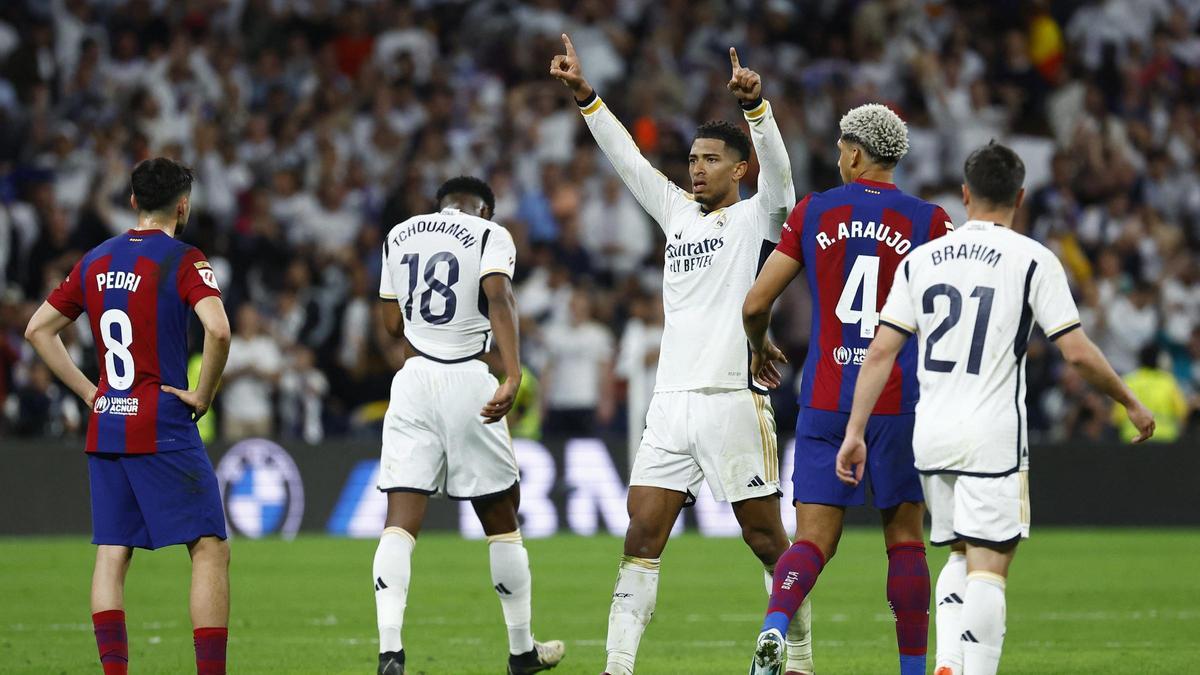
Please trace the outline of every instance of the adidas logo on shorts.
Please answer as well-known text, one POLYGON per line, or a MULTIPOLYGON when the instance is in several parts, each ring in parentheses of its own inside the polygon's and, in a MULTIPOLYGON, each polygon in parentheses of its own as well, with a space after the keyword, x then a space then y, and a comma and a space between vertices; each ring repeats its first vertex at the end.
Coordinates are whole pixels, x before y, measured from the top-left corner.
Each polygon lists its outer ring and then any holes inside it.
POLYGON ((747 487, 756 487, 763 486, 766 484, 761 477, 757 475, 755 475, 752 480, 747 483, 747 487))

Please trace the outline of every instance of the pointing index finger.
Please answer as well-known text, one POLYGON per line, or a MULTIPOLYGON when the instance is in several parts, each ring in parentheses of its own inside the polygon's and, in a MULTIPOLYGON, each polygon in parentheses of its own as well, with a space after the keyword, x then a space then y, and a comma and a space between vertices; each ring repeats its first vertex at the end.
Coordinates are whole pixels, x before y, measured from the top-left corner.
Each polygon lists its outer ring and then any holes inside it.
POLYGON ((730 47, 729 52, 732 68, 736 70, 740 68, 740 64, 736 50, 734 47, 730 47))
POLYGON ((566 33, 563 33, 561 36, 563 42, 568 56, 573 58, 577 55, 570 39, 566 33))

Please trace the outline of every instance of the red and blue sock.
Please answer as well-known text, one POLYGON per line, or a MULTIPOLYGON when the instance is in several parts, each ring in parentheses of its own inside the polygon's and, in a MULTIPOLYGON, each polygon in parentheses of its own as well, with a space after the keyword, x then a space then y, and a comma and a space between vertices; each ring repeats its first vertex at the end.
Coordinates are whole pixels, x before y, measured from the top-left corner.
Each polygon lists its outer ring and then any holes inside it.
POLYGON ((194 629, 194 642, 198 675, 226 675, 226 654, 228 631, 227 627, 205 627, 194 629))
POLYGON ((930 580, 924 545, 916 541, 899 543, 887 548, 888 560, 887 598, 894 614, 901 675, 925 674, 928 634, 930 591, 930 580))
POLYGON ((123 610, 107 610, 92 614, 94 631, 104 675, 127 675, 128 669, 128 641, 125 620, 125 614, 123 610))
POLYGON ((805 540, 795 542, 778 560, 775 567, 772 592, 762 630, 775 629, 785 635, 793 617, 813 587, 825 563, 825 557, 815 543, 805 540))

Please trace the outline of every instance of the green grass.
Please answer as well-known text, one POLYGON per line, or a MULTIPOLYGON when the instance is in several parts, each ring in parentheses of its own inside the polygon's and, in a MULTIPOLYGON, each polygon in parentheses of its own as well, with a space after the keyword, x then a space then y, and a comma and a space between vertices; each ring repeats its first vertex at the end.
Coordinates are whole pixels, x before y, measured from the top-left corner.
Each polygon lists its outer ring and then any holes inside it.
MULTIPOLYGON (((1200 661, 1200 534, 1193 530, 1040 530, 1017 556, 1008 590, 1008 630, 1001 673, 1194 673, 1200 661)), ((371 570, 374 542, 308 537, 293 542, 236 540, 233 549, 233 612, 230 651, 232 673, 374 673, 376 642, 371 570)), ((765 602, 760 570, 738 539, 704 539, 689 535, 671 541, 665 556, 657 610, 639 654, 639 673, 744 673, 765 602)), ((89 619, 88 590, 93 549, 83 538, 27 539, 0 539, 0 673, 99 673, 89 619)), ((506 645, 502 616, 488 577, 486 544, 446 535, 425 534, 417 547, 405 631, 410 673, 466 675, 503 673, 506 645)), ((883 591, 886 564, 878 532, 852 529, 813 592, 817 666, 822 675, 896 672, 894 634, 883 591)), ((566 640, 568 659, 555 673, 598 673, 602 668, 608 606, 620 545, 615 538, 562 537, 527 542, 534 571, 534 627, 539 638, 566 640)), ((187 607, 188 561, 179 547, 154 553, 138 552, 129 576, 127 597, 132 671, 136 673, 194 673, 187 607)), ((935 575, 946 554, 938 549, 929 556, 935 575)))

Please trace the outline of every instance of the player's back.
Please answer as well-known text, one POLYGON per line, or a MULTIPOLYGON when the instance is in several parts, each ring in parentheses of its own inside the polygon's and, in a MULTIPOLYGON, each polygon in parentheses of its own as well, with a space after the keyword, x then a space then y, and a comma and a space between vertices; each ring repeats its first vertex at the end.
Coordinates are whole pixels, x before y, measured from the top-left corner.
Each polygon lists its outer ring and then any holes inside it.
POLYGON ((474 359, 490 349, 491 331, 486 298, 482 290, 482 280, 492 274, 514 275, 515 249, 510 233, 498 224, 451 208, 435 213, 415 216, 395 226, 385 238, 380 293, 382 299, 395 299, 402 308, 405 338, 416 353, 435 361, 453 363, 474 359))
POLYGON ((924 471, 946 470, 1000 476, 1026 467, 1026 460, 1024 359, 1032 325, 1036 321, 1052 339, 1079 326, 1078 313, 1070 293, 1063 268, 1052 252, 1040 243, 1002 226, 971 220, 945 238, 916 249, 903 264, 892 292, 903 295, 884 309, 883 323, 917 335, 920 390, 913 444, 918 468, 924 471))
MULTIPOLYGON (((824 192, 810 194, 791 212, 779 250, 803 262, 813 299, 811 338, 803 372, 800 405, 827 411, 850 412, 857 375, 879 322, 879 310, 883 307, 895 269, 911 249, 954 229, 942 208, 902 192, 892 184, 860 180, 824 192)), ((915 350, 910 345, 903 350, 874 411, 878 414, 897 414, 913 412, 919 394, 915 374, 915 350)))
POLYGON ((92 249, 81 259, 63 284, 50 295, 49 302, 71 319, 86 311, 96 347, 100 374, 87 441, 87 452, 141 454, 203 447, 190 410, 178 397, 160 391, 163 384, 187 390, 187 329, 190 307, 206 296, 220 296, 214 273, 201 251, 159 230, 129 230, 92 249))

